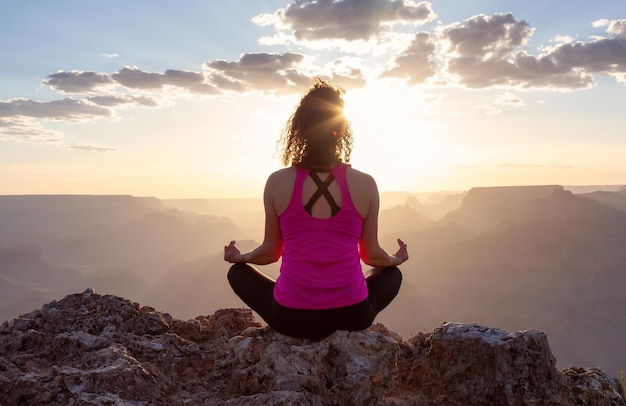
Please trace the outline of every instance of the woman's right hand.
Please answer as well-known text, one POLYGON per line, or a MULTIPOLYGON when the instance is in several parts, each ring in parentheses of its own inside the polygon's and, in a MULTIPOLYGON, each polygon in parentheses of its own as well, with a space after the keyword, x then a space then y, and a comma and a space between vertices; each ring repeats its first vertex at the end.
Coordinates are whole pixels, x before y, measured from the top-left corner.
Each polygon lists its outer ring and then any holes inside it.
POLYGON ((228 262, 233 263, 241 262, 242 260, 242 255, 239 249, 235 246, 236 242, 237 241, 231 241, 228 246, 224 246, 224 260, 228 262))

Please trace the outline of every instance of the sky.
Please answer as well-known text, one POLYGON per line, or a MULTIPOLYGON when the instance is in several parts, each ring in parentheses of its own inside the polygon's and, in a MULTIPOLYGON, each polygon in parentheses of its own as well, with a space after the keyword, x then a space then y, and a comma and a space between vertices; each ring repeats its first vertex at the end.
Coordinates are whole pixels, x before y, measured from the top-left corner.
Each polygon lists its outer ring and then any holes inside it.
POLYGON ((381 191, 463 191, 475 187, 549 184, 572 185, 626 185, 626 3, 621 0, 549 0, 455 0, 422 2, 407 0, 278 0, 182 1, 145 0, 93 2, 62 0, 56 2, 5 0, 0 25, 0 194, 125 194, 166 198, 225 198, 260 197, 268 174, 281 168, 275 145, 290 115, 317 75, 345 89, 346 113, 355 134, 351 166, 374 176, 381 191))

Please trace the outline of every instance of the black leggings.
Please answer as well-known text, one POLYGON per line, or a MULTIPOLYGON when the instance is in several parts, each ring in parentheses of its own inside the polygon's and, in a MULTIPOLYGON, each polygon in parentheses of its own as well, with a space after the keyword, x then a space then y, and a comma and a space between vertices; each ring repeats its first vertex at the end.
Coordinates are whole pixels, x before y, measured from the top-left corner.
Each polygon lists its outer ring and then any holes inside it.
POLYGON ((273 293, 275 281, 264 274, 257 269, 245 263, 235 263, 228 272, 228 280, 235 293, 253 310, 257 312, 273 329, 283 334, 295 337, 308 338, 319 338, 327 336, 338 330, 345 330, 352 331, 366 329, 372 324, 377 314, 391 303, 398 293, 402 279, 402 275, 398 267, 374 268, 366 273, 366 280, 368 292, 368 297, 363 301, 353 305, 344 307, 320 310, 312 309, 295 309, 282 306, 274 300, 273 293))

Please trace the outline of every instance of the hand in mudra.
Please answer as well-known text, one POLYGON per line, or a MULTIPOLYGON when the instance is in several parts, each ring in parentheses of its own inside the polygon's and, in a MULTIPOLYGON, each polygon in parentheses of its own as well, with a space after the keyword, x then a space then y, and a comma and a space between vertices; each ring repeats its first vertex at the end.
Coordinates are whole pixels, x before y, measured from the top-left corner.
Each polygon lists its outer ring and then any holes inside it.
POLYGON ((231 241, 228 246, 224 246, 224 260, 228 262, 233 263, 240 262, 242 257, 242 255, 239 249, 235 246, 236 242, 237 241, 231 241))
POLYGON ((405 262, 409 257, 407 248, 407 244, 404 243, 401 239, 397 239, 397 240, 399 247, 398 251, 394 254, 394 257, 400 262, 395 265, 399 265, 405 262))

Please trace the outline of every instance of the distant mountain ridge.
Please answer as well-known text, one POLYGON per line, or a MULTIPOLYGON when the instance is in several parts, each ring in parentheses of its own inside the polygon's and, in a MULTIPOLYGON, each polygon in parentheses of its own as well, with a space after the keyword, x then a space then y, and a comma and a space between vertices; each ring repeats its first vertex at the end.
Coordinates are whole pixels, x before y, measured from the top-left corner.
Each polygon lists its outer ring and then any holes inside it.
POLYGON ((114 226, 122 224, 138 216, 163 209, 159 200, 153 197, 137 197, 125 195, 0 195, 0 217, 2 224, 0 231, 0 237, 8 235, 50 235, 54 236, 65 235, 78 231, 95 223, 114 226))
POLYGON ((501 225, 511 213, 517 212, 524 205, 533 200, 549 196, 555 191, 563 191, 563 187, 556 185, 547 185, 545 186, 522 186, 500 187, 488 187, 472 188, 463 199, 461 207, 445 216, 440 222, 446 223, 452 222, 465 227, 475 233, 480 233, 491 230, 501 225))
POLYGON ((231 220, 218 216, 188 214, 164 205, 157 199, 131 196, 36 195, 32 196, 0 196, 0 294, 4 288, 12 292, 0 296, 0 319, 5 319, 39 306, 43 303, 86 286, 91 286, 105 292, 115 293, 144 301, 158 300, 150 285, 175 264, 204 256, 212 249, 218 253, 224 235, 240 234, 231 220))
MULTIPOLYGON (((507 329, 541 328, 549 333, 558 359, 562 364, 600 365, 616 374, 626 365, 626 356, 621 355, 622 337, 626 336, 626 297, 623 293, 626 277, 626 207, 618 192, 576 195, 557 185, 533 187, 478 188, 469 190, 458 209, 449 213, 428 228, 385 236, 384 247, 393 246, 396 236, 408 243, 411 259, 403 268, 405 289, 412 288, 411 293, 401 290, 401 305, 421 310, 411 317, 390 311, 380 317, 387 325, 398 326, 415 323, 430 327, 443 320, 485 323, 507 329), (615 194, 608 206, 605 193, 615 194)), ((407 331, 396 327, 403 335, 407 331)))

